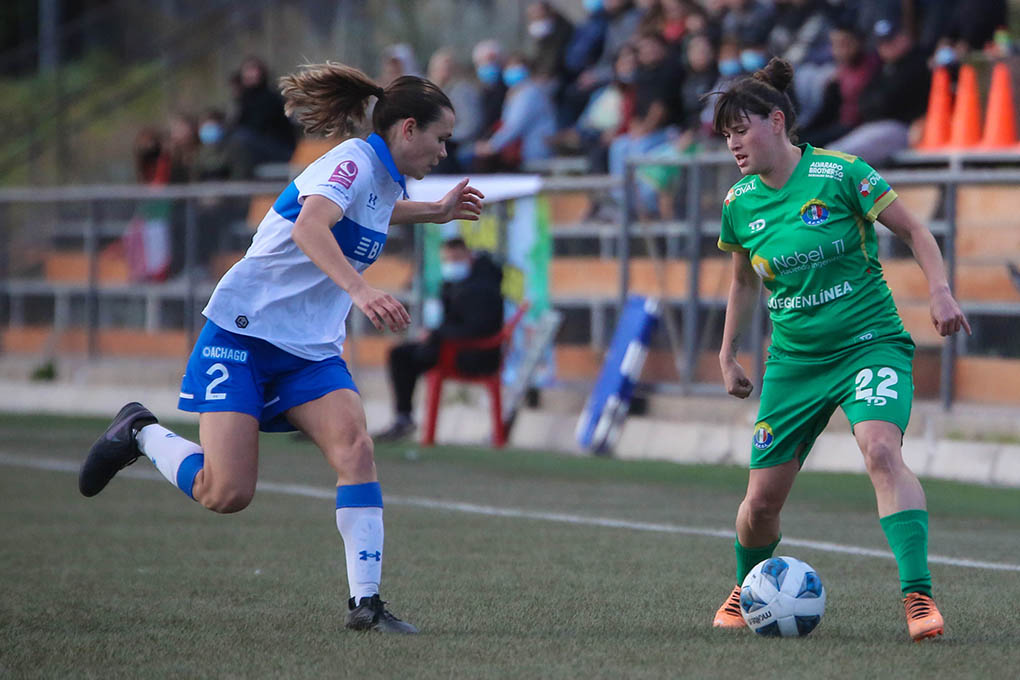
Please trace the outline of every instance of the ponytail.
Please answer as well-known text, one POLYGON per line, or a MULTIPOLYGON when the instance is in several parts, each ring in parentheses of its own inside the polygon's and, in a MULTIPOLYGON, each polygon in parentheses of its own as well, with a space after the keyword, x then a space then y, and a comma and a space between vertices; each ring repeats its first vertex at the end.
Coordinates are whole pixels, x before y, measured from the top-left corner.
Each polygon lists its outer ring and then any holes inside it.
POLYGON ((452 103, 437 85, 425 79, 413 76, 401 76, 384 89, 359 69, 335 62, 327 62, 323 64, 306 64, 299 72, 280 78, 281 92, 285 100, 285 111, 288 116, 294 116, 307 133, 321 133, 327 136, 353 134, 358 121, 364 120, 369 97, 375 96, 378 100, 373 110, 372 121, 375 132, 383 134, 397 121, 412 117, 420 127, 425 127, 439 118, 443 108, 453 111, 452 103))

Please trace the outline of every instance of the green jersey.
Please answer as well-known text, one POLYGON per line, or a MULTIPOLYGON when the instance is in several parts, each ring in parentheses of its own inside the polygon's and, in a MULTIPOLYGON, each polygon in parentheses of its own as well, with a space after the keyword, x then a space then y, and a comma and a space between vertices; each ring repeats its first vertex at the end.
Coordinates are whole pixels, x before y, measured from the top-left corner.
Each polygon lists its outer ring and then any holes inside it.
POLYGON ((877 256, 877 241, 873 222, 879 214, 897 195, 875 170, 855 156, 803 145, 801 159, 782 189, 769 188, 757 175, 746 176, 729 190, 724 202, 718 246, 726 251, 747 253, 752 265, 771 294, 768 303, 773 326, 771 347, 789 353, 826 354, 877 339, 905 333, 877 256))

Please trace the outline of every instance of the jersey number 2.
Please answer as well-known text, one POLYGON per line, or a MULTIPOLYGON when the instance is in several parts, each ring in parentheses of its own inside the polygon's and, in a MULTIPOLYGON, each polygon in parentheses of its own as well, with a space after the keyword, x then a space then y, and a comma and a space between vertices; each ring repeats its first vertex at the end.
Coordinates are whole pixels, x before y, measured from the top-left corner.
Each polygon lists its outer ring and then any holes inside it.
POLYGON ((877 371, 878 378, 882 378, 874 391, 870 386, 875 374, 871 369, 866 368, 861 370, 855 377, 856 391, 856 399, 867 401, 869 405, 884 405, 888 399, 898 399, 898 394, 890 388, 898 383, 898 376, 892 368, 884 367, 877 371))
POLYGON ((225 381, 229 378, 229 373, 226 367, 221 363, 215 363, 206 371, 206 375, 217 375, 210 382, 207 387, 205 395, 206 400, 212 401, 225 399, 227 394, 213 391, 216 387, 225 381))

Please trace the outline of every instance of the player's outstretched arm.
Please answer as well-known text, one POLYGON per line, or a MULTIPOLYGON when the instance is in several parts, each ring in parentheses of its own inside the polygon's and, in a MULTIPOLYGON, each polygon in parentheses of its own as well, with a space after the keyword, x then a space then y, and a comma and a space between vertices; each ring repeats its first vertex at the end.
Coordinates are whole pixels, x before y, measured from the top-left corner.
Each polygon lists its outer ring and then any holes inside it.
POLYGON ((754 387, 737 359, 737 347, 749 324, 754 305, 757 304, 760 292, 760 279, 752 267, 746 252, 733 252, 731 256, 732 260, 732 278, 727 303, 722 343, 719 358, 724 382, 728 393, 739 398, 747 398, 751 393, 754 387))
POLYGON ((295 243, 331 280, 348 293, 357 307, 362 310, 377 329, 381 331, 388 326, 394 333, 403 330, 410 324, 410 316, 402 304, 390 295, 370 286, 347 260, 330 230, 343 216, 343 211, 336 203, 322 196, 312 195, 306 198, 293 228, 292 237, 295 243))
POLYGON ((959 305, 953 296, 948 283, 943 260, 936 241, 929 229, 913 216, 898 198, 888 205, 878 216, 878 220, 895 234, 910 247, 928 282, 931 318, 934 326, 941 336, 948 336, 962 329, 971 335, 971 329, 967 320, 959 305))
POLYGON ((455 220, 478 220, 483 206, 484 195, 477 189, 469 185, 469 179, 464 178, 439 201, 427 202, 403 200, 396 203, 390 220, 391 224, 443 223, 455 220))

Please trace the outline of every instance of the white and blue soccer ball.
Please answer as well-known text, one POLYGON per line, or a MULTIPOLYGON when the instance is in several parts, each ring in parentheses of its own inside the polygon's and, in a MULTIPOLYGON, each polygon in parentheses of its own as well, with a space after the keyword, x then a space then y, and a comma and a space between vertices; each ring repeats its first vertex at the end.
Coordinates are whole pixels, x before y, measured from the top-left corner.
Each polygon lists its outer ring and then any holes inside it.
POLYGON ((751 630, 763 636, 798 637, 805 636, 815 629, 820 622, 825 609, 826 595, 825 589, 816 571, 807 563, 789 556, 778 556, 764 561, 755 566, 742 582, 740 606, 744 619, 751 630))

